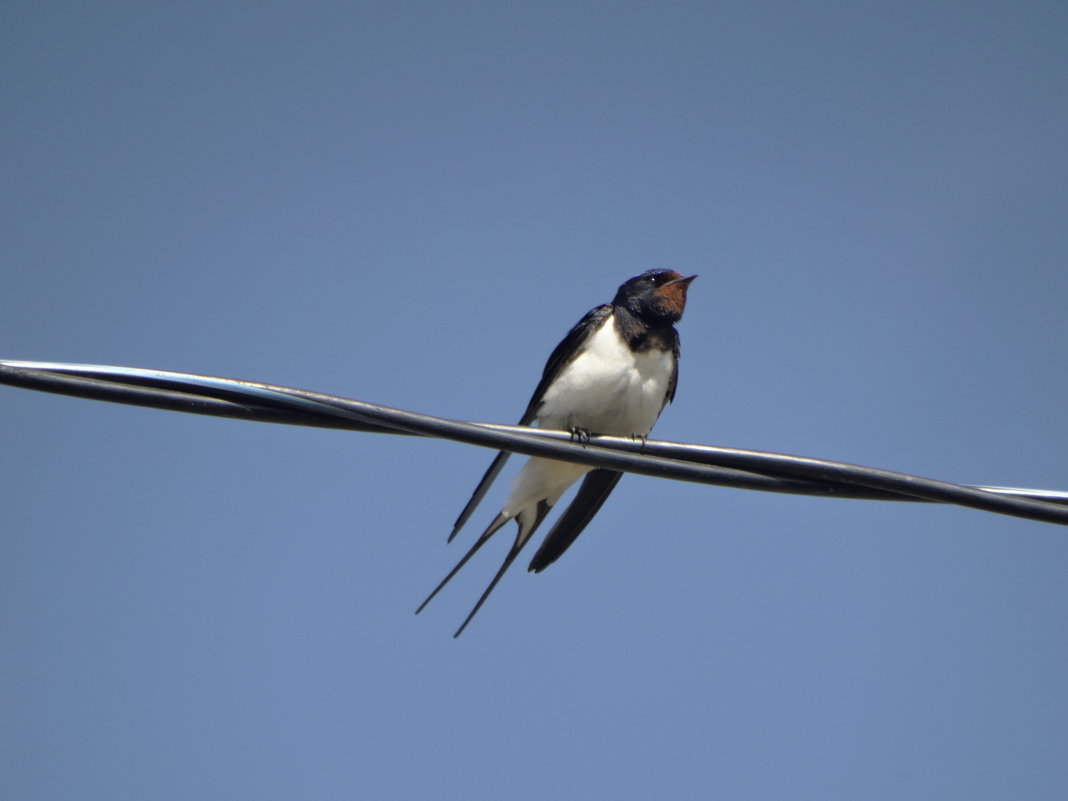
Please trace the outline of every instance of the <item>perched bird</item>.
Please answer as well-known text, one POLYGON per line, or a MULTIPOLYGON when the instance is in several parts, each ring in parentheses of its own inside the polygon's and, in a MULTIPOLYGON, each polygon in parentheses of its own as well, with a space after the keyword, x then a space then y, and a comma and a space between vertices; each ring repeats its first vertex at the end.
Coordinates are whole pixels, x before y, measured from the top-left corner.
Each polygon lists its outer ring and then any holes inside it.
MULTIPOLYGON (((684 310, 689 284, 696 276, 684 277, 673 270, 653 269, 622 283, 611 303, 595 307, 580 320, 553 351, 519 425, 537 424, 542 428, 567 430, 582 441, 594 435, 647 437, 665 405, 675 397, 680 342, 675 327, 684 310)), ((622 476, 620 472, 532 456, 516 476, 502 509, 460 561, 415 611, 419 613, 498 529, 514 518, 519 526, 515 541, 498 572, 453 637, 461 634, 560 496, 582 476, 586 476, 574 500, 560 517, 533 557, 528 570, 538 573, 560 557, 591 520, 622 476)), ((498 453, 455 523, 449 541, 455 537, 485 495, 510 454, 498 453)))

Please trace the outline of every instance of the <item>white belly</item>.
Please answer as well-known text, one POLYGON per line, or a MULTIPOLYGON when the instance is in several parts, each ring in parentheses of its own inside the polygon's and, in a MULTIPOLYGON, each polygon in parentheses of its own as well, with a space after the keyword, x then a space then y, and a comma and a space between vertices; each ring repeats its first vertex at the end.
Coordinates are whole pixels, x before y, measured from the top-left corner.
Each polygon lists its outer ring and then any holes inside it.
POLYGON ((537 416, 540 427, 566 430, 577 427, 595 433, 623 436, 632 435, 647 436, 662 409, 673 371, 673 353, 656 350, 636 353, 629 349, 610 318, 590 338, 584 351, 567 366, 547 390, 537 416))
MULTIPOLYGON (((662 409, 673 371, 673 353, 653 350, 641 353, 632 352, 617 332, 613 321, 609 319, 590 337, 583 352, 564 368, 546 392, 537 414, 538 424, 544 428, 568 430, 576 427, 595 433, 622 436, 649 434, 662 409)), ((591 469, 587 466, 535 457, 528 460, 513 481, 509 497, 504 506, 505 514, 515 515, 523 511, 533 514, 534 504, 542 500, 552 506, 571 484, 591 469)))

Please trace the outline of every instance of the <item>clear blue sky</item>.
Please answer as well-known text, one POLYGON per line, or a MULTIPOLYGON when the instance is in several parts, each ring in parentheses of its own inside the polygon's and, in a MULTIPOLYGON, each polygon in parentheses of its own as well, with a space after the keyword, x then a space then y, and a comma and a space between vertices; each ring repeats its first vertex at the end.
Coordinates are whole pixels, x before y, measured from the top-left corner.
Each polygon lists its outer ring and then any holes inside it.
MULTIPOLYGON (((1068 489, 1068 7, 1061 3, 61 3, 7 1, 0 13, 0 265, 0 357, 104 363, 198 372, 299 386, 462 419, 515 421, 552 347, 581 314, 650 266, 698 274, 684 321, 680 392, 654 432, 658 437, 834 458, 962 482, 1068 489)), ((513 570, 460 641, 449 637, 497 566, 506 542, 487 549, 418 619, 411 613, 501 502, 503 483, 457 544, 444 539, 491 453, 455 444, 208 419, 0 388, 0 797, 15 799, 635 799, 1061 799, 1068 782, 1068 530, 953 508, 779 497, 628 476, 573 550, 543 575, 513 570)))

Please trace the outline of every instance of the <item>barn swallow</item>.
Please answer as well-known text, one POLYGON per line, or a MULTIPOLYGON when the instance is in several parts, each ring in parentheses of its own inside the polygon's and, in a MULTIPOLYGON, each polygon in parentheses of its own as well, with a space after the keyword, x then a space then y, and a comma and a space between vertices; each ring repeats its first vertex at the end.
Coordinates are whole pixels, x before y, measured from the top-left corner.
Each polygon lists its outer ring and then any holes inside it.
MULTIPOLYGON (((611 303, 592 308, 570 331, 551 354, 519 425, 569 431, 583 441, 596 434, 646 438, 665 405, 674 399, 678 376, 679 338, 674 325, 683 315, 689 284, 696 276, 685 277, 672 270, 654 269, 623 282, 611 303)), ((415 611, 419 613, 505 522, 515 519, 519 528, 515 540, 498 572, 453 637, 462 633, 558 499, 581 477, 586 476, 574 499, 555 524, 531 560, 529 571, 540 572, 562 555, 591 520, 621 478, 620 472, 532 456, 516 476, 502 509, 469 550, 415 611)), ((478 506, 510 455, 503 451, 497 454, 455 523, 447 541, 451 542, 478 506)))

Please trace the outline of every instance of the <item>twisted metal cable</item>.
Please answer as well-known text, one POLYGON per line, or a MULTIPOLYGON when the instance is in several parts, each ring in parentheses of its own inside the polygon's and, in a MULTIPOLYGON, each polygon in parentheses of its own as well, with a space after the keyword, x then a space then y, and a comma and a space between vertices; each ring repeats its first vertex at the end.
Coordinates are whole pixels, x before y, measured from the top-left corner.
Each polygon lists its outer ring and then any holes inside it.
POLYGON ((524 427, 455 421, 321 393, 261 383, 192 374, 124 367, 46 362, 0 361, 0 383, 53 393, 200 414, 257 421, 368 432, 438 437, 469 444, 658 477, 751 490, 869 500, 922 501, 952 504, 1039 521, 1068 525, 1068 492, 1014 488, 960 485, 913 475, 838 462, 773 453, 681 443, 601 436, 582 444, 572 442, 569 433, 524 427))

